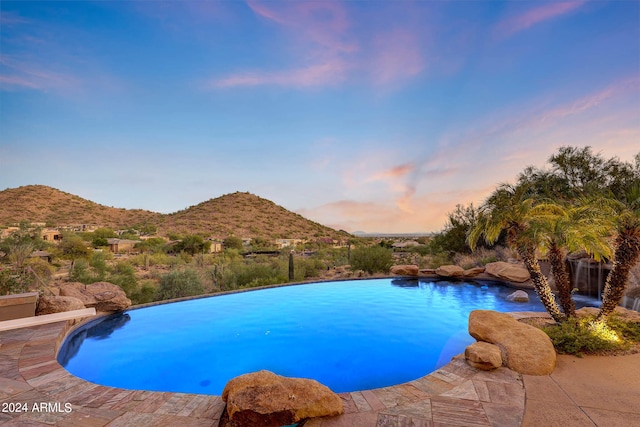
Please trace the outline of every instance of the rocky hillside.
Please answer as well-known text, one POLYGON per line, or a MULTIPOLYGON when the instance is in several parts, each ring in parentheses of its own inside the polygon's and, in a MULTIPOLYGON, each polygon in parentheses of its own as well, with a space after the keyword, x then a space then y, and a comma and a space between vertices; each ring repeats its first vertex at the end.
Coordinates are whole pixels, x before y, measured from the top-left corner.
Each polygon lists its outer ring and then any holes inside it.
POLYGON ((159 234, 180 233, 200 234, 222 238, 232 235, 241 237, 288 238, 310 238, 329 237, 339 239, 348 235, 304 218, 270 201, 249 193, 238 192, 219 197, 171 214, 163 214, 139 209, 131 210, 108 207, 50 187, 39 185, 32 185, 0 191, 0 226, 16 225, 21 221, 44 222, 50 225, 59 226, 81 224, 90 224, 120 229, 142 224, 153 224, 157 226, 159 234))
POLYGON ((5 190, 0 192, 0 225, 6 226, 19 223, 23 221, 34 222, 42 222, 52 225, 58 226, 84 224, 94 224, 117 229, 145 223, 158 224, 162 221, 163 214, 138 209, 134 210, 122 209, 104 206, 71 194, 44 185, 30 185, 5 190))

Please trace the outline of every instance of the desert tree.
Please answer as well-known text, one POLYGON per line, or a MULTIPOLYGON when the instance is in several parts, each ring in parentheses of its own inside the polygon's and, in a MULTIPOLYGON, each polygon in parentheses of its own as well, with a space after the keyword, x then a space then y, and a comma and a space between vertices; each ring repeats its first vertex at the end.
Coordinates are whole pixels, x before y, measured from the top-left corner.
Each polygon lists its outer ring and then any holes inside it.
POLYGON ((530 275, 536 291, 547 312, 558 322, 564 321, 565 317, 557 303, 546 278, 541 271, 536 252, 540 243, 540 237, 534 233, 531 226, 533 220, 535 200, 530 195, 528 185, 518 185, 502 184, 490 195, 480 208, 475 225, 471 229, 466 239, 471 249, 475 249, 481 237, 490 244, 496 241, 504 229, 507 243, 519 255, 530 275))

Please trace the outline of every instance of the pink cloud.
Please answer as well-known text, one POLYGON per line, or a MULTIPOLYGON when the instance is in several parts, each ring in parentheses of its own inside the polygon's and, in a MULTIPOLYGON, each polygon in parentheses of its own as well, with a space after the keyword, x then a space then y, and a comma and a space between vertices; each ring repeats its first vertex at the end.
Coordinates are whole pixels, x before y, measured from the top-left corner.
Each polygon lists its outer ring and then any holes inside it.
POLYGON ((27 88, 43 90, 52 89, 67 89, 77 87, 80 83, 79 79, 69 74, 65 74, 51 71, 37 64, 26 62, 3 54, 0 58, 0 63, 11 72, 0 75, 0 81, 4 85, 15 88, 27 88))
POLYGON ((288 69, 276 71, 246 70, 228 76, 213 78, 208 88, 219 88, 243 86, 276 85, 295 87, 304 87, 332 85, 352 79, 359 74, 367 74, 374 85, 387 85, 410 78, 422 72, 426 67, 418 36, 405 28, 386 29, 376 27, 374 35, 356 33, 353 29, 347 10, 341 3, 332 1, 267 2, 251 0, 247 4, 256 15, 276 24, 289 38, 289 42, 284 49, 291 51, 294 61, 305 65, 293 65, 288 69))
POLYGON ((578 1, 566 2, 555 2, 545 3, 544 5, 535 7, 521 14, 510 17, 500 22, 496 27, 496 32, 503 37, 509 36, 543 22, 568 13, 582 6, 586 2, 583 0, 578 1))
POLYGON ((257 72, 241 73, 220 79, 215 79, 210 82, 209 87, 214 88, 223 88, 247 86, 270 85, 298 87, 306 87, 332 85, 342 82, 346 78, 346 74, 348 66, 339 60, 334 60, 327 62, 293 70, 287 70, 272 72, 257 72))
POLYGON ((310 41, 325 49, 329 49, 331 53, 350 52, 357 50, 357 45, 347 40, 349 36, 348 31, 350 25, 346 11, 340 3, 333 1, 307 1, 278 3, 274 2, 261 2, 254 0, 250 0, 247 5, 257 14, 292 30, 297 36, 310 41))
POLYGON ((369 178, 367 181, 383 180, 403 177, 415 169, 415 167, 411 162, 406 164, 400 165, 386 170, 375 175, 369 178))
POLYGON ((376 84, 386 84, 417 75, 424 70, 426 66, 423 54, 418 42, 416 34, 407 30, 401 29, 397 29, 379 35, 374 42, 374 57, 369 65, 373 80, 376 84))

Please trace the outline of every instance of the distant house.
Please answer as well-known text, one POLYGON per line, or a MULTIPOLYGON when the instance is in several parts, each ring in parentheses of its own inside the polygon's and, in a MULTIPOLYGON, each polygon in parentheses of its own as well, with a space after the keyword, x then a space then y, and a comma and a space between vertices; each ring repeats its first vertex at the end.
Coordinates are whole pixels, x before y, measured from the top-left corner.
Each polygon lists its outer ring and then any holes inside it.
POLYGON ((132 251, 135 245, 139 241, 133 240, 122 239, 116 238, 108 238, 107 240, 109 247, 110 251, 114 253, 128 253, 132 251))
POLYGON ((37 250, 39 251, 34 251, 30 256, 30 258, 39 258, 50 263, 51 263, 51 259, 52 257, 50 253, 45 251, 43 251, 37 250))
POLYGON ((11 235, 11 233, 16 232, 14 231, 18 231, 21 229, 18 227, 8 227, 5 229, 0 230, 0 238, 5 238, 11 235))
POLYGON ((403 248, 415 247, 420 245, 417 241, 409 240, 408 241, 396 242, 393 243, 392 247, 400 249, 403 248))
POLYGON ((46 228, 41 231, 41 237, 44 241, 53 242, 58 242, 62 240, 62 234, 58 229, 52 228, 46 228))
POLYGON ((280 249, 282 249, 286 247, 294 247, 299 244, 305 243, 305 240, 301 239, 276 239, 275 241, 275 245, 280 249))
POLYGON ((215 253, 222 252, 223 250, 223 245, 221 242, 215 241, 211 241, 210 240, 211 244, 209 252, 211 253, 215 253))

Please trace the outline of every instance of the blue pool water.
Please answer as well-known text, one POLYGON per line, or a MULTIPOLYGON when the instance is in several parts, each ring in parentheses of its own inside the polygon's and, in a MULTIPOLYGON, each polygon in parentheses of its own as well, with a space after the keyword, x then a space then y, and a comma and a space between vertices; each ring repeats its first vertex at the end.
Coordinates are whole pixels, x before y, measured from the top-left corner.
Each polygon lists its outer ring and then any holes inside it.
POLYGON ((511 303, 504 298, 515 290, 497 284, 415 280, 375 279, 289 286, 231 294, 135 309, 96 320, 78 329, 65 341, 58 355, 59 362, 72 374, 95 383, 122 388, 209 394, 220 394, 229 379, 245 373, 266 369, 281 375, 316 379, 337 392, 363 390, 401 383, 421 377, 444 365, 474 340, 467 333, 468 316, 471 310, 484 309, 503 311, 544 311, 535 293, 530 291, 530 303, 511 303))

